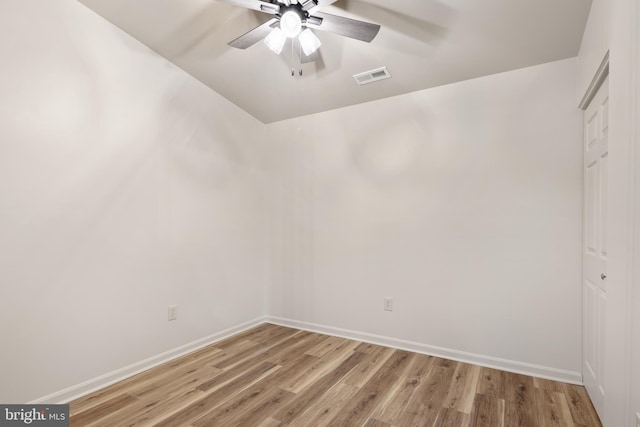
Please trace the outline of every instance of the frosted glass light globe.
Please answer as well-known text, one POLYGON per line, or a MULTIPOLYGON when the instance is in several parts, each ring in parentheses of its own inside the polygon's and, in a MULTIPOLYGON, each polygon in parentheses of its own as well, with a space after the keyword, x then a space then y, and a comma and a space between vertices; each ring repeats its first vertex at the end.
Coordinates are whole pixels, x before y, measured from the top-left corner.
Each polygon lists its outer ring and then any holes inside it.
POLYGON ((287 38, 294 38, 300 34, 302 27, 302 22, 301 18, 297 12, 293 11, 286 11, 282 16, 280 20, 280 28, 287 38))

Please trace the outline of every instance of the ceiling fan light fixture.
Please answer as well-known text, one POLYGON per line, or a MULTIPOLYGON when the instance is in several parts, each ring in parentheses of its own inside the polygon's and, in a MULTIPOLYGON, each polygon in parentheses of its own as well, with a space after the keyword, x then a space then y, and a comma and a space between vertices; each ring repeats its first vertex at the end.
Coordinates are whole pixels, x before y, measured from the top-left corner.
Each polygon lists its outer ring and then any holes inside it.
POLYGON ((269 34, 264 40, 265 45, 266 45, 274 52, 278 55, 282 52, 287 38, 281 29, 276 27, 269 34))
POLYGON ((289 10, 282 15, 280 19, 280 28, 286 37, 290 38, 294 38, 299 35, 302 29, 302 18, 297 12, 293 10, 289 10))
POLYGON ((314 53, 321 46, 321 42, 315 34, 308 28, 302 31, 298 37, 301 46, 306 56, 308 56, 314 53))

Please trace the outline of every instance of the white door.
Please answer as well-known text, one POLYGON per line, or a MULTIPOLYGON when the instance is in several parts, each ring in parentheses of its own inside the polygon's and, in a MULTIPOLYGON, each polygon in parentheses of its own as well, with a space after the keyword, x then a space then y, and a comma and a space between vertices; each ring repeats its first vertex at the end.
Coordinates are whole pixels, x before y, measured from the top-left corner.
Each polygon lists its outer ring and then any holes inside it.
POLYGON ((607 207, 609 95, 607 77, 584 113, 584 227, 583 250, 583 378, 587 390, 601 419, 603 418, 604 394, 604 351, 606 339, 605 332, 605 318, 607 303, 607 236, 606 223, 607 207))

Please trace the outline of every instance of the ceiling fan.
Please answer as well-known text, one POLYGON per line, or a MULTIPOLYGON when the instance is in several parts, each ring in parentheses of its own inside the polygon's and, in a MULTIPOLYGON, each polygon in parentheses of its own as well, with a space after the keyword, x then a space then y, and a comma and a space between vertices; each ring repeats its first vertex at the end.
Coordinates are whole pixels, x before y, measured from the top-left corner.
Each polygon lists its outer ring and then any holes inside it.
POLYGON ((300 58, 302 63, 313 61, 313 55, 321 45, 320 41, 311 29, 329 32, 367 42, 371 42, 379 32, 380 26, 375 24, 320 12, 317 10, 324 6, 333 3, 338 0, 223 0, 221 1, 272 15, 275 17, 228 43, 229 46, 240 49, 245 49, 264 39, 265 44, 272 50, 279 55, 282 51, 287 40, 291 39, 292 43, 297 42, 300 48, 300 58))

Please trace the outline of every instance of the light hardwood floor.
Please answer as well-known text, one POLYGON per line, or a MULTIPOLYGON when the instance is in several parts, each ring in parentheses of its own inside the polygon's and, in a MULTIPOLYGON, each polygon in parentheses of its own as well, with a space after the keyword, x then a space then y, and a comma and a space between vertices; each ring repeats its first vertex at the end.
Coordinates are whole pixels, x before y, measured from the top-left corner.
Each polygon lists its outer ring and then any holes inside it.
POLYGON ((588 427, 601 425, 584 388, 375 345, 268 324, 257 327, 135 376, 70 403, 71 426, 227 426, 265 427, 288 426, 320 427, 457 426, 524 427, 566 426, 588 427))

